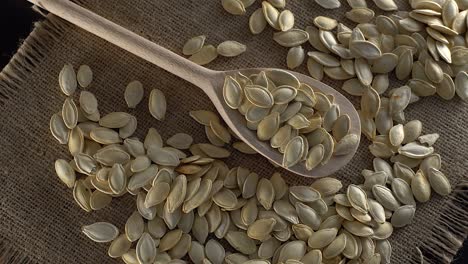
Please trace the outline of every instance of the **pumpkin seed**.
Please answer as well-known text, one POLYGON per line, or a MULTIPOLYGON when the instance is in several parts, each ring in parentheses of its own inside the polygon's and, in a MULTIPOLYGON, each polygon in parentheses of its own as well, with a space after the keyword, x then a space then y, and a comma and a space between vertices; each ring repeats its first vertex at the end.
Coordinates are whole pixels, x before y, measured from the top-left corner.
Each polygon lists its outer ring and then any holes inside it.
POLYGON ((142 217, 141 216, 138 211, 136 211, 132 213, 132 214, 127 220, 126 224, 125 225, 125 231, 127 239, 131 242, 135 242, 136 241, 141 237, 143 233, 145 228, 145 224, 142 217))
POLYGON ((468 84, 467 86, 468 80, 468 75, 466 72, 462 71, 461 71, 456 75, 455 79, 455 83, 456 93, 462 100, 467 101, 468 101, 468 84))
POLYGON ((260 34, 265 28, 267 24, 262 8, 258 8, 255 12, 253 12, 249 19, 249 27, 252 34, 260 34))
POLYGON ((62 116, 64 124, 70 129, 72 129, 77 125, 78 121, 78 111, 77 107, 72 98, 66 98, 64 102, 62 109, 62 116))
POLYGON ((73 95, 77 87, 77 78, 74 70, 72 65, 70 64, 65 64, 59 74, 59 85, 62 91, 65 95, 69 96, 73 95))
POLYGON ((302 47, 301 46, 297 46, 289 49, 287 56, 287 67, 290 69, 294 69, 300 66, 303 62, 305 58, 305 53, 302 47))
POLYGON ((153 89, 150 94, 149 103, 149 111, 153 117, 160 121, 164 120, 166 112, 167 105, 165 96, 164 95, 159 89, 153 89))
POLYGON ((80 229, 84 234, 92 240, 99 243, 104 243, 109 242, 113 240, 118 236, 119 232, 117 228, 112 224, 107 222, 96 222, 96 223, 89 225, 84 226, 80 229))
POLYGON ((374 196, 381 205, 385 208, 392 211, 395 211, 400 205, 399 203, 393 195, 391 190, 384 186, 380 185, 374 185, 372 188, 372 192, 374 196))
POLYGON ((295 21, 294 16, 292 12, 288 10, 284 10, 279 14, 278 21, 278 25, 281 31, 287 31, 293 28, 294 27, 294 23, 295 21))
POLYGON ((280 29, 278 22, 279 16, 280 14, 278 10, 270 3, 266 1, 263 1, 262 4, 262 8, 263 14, 267 23, 272 27, 277 30, 281 30, 280 29))
POLYGON ((239 55, 243 53, 247 50, 247 46, 243 44, 236 41, 224 41, 217 46, 217 53, 222 56, 229 57, 234 57, 239 55))
POLYGON ((246 232, 240 231, 229 231, 226 235, 226 239, 231 246, 238 251, 242 253, 247 255, 255 253, 257 251, 257 247, 254 241, 254 240, 247 236, 246 232))
POLYGON ((385 11, 391 11, 398 10, 398 6, 395 4, 394 0, 373 0, 373 1, 377 6, 379 8, 385 11))
POLYGON ((143 233, 136 246, 136 255, 139 262, 140 263, 152 263, 156 257, 157 252, 155 244, 153 238, 147 233, 143 233))
MULTIPOLYGON (((278 32, 274 33, 273 38, 276 42, 282 46, 287 47, 294 47, 302 44, 306 42, 309 38, 309 34, 305 31, 298 29, 289 29, 291 30, 280 32, 278 32)), ((267 21, 268 23, 268 19, 267 17, 267 21)))
POLYGON ((327 228, 325 229, 321 229, 313 233, 310 237, 308 241, 308 246, 314 249, 320 249, 325 247, 328 245, 336 238, 338 230, 335 228, 327 228))
POLYGON ((98 108, 98 103, 96 97, 91 92, 85 91, 81 91, 79 100, 80 106, 83 111, 88 114, 92 114, 98 111, 97 106, 98 108))
POLYGON ((372 85, 371 84, 373 79, 373 75, 371 71, 370 67, 366 60, 362 58, 357 58, 359 59, 355 59, 355 67, 356 75, 363 85, 368 86, 372 85))
MULTIPOLYGON (((215 59, 216 59, 218 55, 217 50, 213 45, 204 45, 200 50, 189 57, 189 60, 199 65, 205 65, 211 62, 215 59)), ((227 1, 228 2, 237 2, 241 0, 223 0, 223 2, 227 1)))
POLYGON ((206 36, 204 35, 199 35, 201 36, 197 36, 190 39, 184 44, 183 49, 182 51, 184 55, 192 55, 200 51, 202 48, 206 39, 206 36))
POLYGON ((250 238, 262 241, 264 241, 269 238, 270 238, 270 234, 272 231, 276 223, 276 220, 272 218, 262 219, 257 220, 250 225, 249 226, 247 230, 247 234, 250 238))
POLYGON ((240 0, 222 0, 221 3, 224 9, 229 13, 233 15, 241 15, 245 14, 246 11, 243 2, 240 0))
POLYGON ((125 90, 124 97, 128 107, 130 108, 134 108, 140 103, 143 98, 144 94, 144 91, 142 83, 138 81, 131 81, 127 86, 125 90))
POLYGON ((403 227, 411 223, 414 216, 416 210, 415 205, 406 205, 398 208, 393 214, 391 220, 391 224, 395 227, 403 227))
POLYGON ((436 168, 430 168, 429 170, 428 177, 430 185, 435 192, 443 196, 444 196, 448 195, 451 191, 451 187, 450 183, 445 175, 436 168))
POLYGON ((415 207, 416 203, 415 200, 414 200, 410 185, 404 180, 400 178, 397 178, 392 181, 392 191, 395 197, 402 203, 406 205, 414 205, 415 207))

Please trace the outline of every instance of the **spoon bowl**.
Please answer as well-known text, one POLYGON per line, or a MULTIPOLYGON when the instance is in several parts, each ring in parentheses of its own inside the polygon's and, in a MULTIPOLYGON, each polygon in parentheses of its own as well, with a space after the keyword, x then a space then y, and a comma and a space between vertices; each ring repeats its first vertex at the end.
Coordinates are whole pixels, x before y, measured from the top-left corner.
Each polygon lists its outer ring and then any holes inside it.
MULTIPOLYGON (((224 71, 216 71, 205 68, 190 61, 104 18, 68 0, 27 0, 47 10, 52 13, 117 46, 132 53, 201 88, 208 96, 226 123, 238 137, 259 153, 277 165, 282 166, 283 155, 268 144, 257 139, 255 132, 247 128, 245 119, 239 112, 228 107, 224 100, 223 93, 223 86, 225 77, 240 72, 247 76, 265 70, 274 70, 270 68, 258 68, 224 71)), ((305 75, 294 72, 289 72, 297 77, 300 82, 310 85, 314 90, 333 95, 336 103, 340 108, 342 113, 348 114, 350 118, 350 134, 360 135, 360 119, 351 102, 338 92, 325 84, 305 75)), ((304 161, 286 169, 294 173, 307 177, 323 177, 331 174, 339 169, 349 162, 354 155, 359 144, 356 144, 353 150, 346 155, 340 156, 332 156, 328 163, 308 171, 305 167, 304 161)))
MULTIPOLYGON (((247 76, 264 71, 279 70, 272 68, 250 68, 248 69, 226 71, 214 71, 206 69, 206 74, 212 75, 211 87, 201 87, 209 97, 225 122, 238 137, 256 151, 277 165, 282 167, 283 154, 270 146, 269 141, 259 141, 256 135, 256 132, 247 128, 246 121, 243 115, 240 114, 238 110, 232 109, 224 102, 223 91, 224 78, 227 76, 233 76, 239 72, 247 76)), ((336 90, 325 84, 306 75, 291 71, 287 71, 296 77, 301 83, 305 83, 309 85, 316 91, 335 96, 335 102, 340 108, 340 112, 344 114, 348 114, 350 118, 350 127, 349 134, 354 134, 359 136, 361 132, 360 120, 357 111, 349 100, 336 90)), ((293 166, 285 169, 302 176, 315 178, 327 176, 337 171, 348 163, 354 155, 359 145, 359 143, 354 146, 353 150, 346 155, 337 156, 333 155, 326 165, 320 165, 311 170, 307 170, 303 161, 293 166)))

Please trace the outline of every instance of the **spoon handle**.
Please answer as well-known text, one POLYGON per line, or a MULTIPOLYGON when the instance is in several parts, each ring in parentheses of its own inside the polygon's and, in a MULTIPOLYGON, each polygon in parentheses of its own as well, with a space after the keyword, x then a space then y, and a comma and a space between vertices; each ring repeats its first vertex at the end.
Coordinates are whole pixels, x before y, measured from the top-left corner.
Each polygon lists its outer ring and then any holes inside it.
POLYGON ((68 0, 27 0, 30 2, 52 13, 117 46, 164 69, 169 72, 203 89, 208 89, 212 86, 210 82, 211 77, 218 72, 203 67, 192 62, 152 42, 145 38, 82 7, 68 0))

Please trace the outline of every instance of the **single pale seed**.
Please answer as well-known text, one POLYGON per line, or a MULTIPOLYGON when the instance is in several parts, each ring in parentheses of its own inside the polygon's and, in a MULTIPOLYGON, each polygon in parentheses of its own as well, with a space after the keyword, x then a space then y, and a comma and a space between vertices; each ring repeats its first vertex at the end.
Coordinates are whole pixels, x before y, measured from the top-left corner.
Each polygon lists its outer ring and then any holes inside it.
POLYGON ((59 74, 59 84, 62 91, 65 95, 70 96, 74 93, 77 87, 77 78, 74 70, 72 65, 70 64, 65 64, 59 74))
POLYGON ((258 8, 255 12, 253 12, 249 19, 249 27, 252 34, 260 34, 265 28, 267 24, 267 22, 263 13, 263 12, 262 8, 258 8))
POLYGON ((98 222, 93 224, 81 227, 82 232, 92 240, 99 243, 104 243, 109 242, 113 240, 118 236, 119 232, 118 230, 113 224, 105 222, 98 222))
POLYGON ((201 36, 197 36, 190 39, 184 44, 183 49, 182 51, 184 55, 192 55, 200 51, 203 46, 206 39, 206 36, 204 35, 199 35, 201 36))
POLYGON ((224 9, 229 13, 233 15, 241 15, 245 14, 246 11, 243 2, 240 0, 222 0, 221 3, 224 9))
POLYGON ((77 124, 78 120, 78 111, 77 107, 72 98, 66 98, 64 102, 62 109, 62 117, 65 124, 69 129, 73 129, 77 124))
POLYGON ((294 20, 294 15, 291 11, 287 10, 283 10, 279 15, 278 20, 278 25, 281 31, 287 31, 293 28, 294 26, 295 18, 294 20))
POLYGON ((157 254, 157 250, 153 239, 148 233, 144 233, 138 241, 137 245, 136 246, 136 255, 139 262, 140 263, 153 263, 154 259, 155 259, 157 254))
POLYGON ((143 98, 144 94, 144 91, 142 83, 138 81, 131 81, 126 87, 124 94, 124 98, 129 108, 134 108, 140 103, 143 98))
POLYGON ((429 171, 428 176, 429 182, 433 190, 437 193, 443 196, 449 195, 451 191, 451 187, 450 183, 445 175, 440 171, 436 168, 430 168, 429 171))
POLYGON ((263 1, 262 4, 262 9, 264 17, 266 21, 269 25, 275 29, 280 30, 279 23, 278 25, 279 12, 275 7, 268 2, 267 1, 263 1))
POLYGON ((273 38, 276 42, 282 46, 287 47, 292 47, 300 45, 306 42, 309 38, 309 34, 305 31, 298 29, 291 29, 287 31, 274 33, 273 38))
POLYGON ((85 91, 81 91, 79 100, 80 106, 83 111, 88 114, 92 114, 98 111, 98 103, 96 97, 91 92, 85 91))
POLYGON ((299 67, 303 62, 305 58, 305 53, 303 48, 301 47, 303 46, 297 46, 289 49, 287 56, 287 66, 289 69, 293 69, 299 67))
POLYGON ((149 101, 148 106, 149 104, 149 111, 152 116, 158 120, 162 121, 165 117, 167 106, 166 99, 163 93, 158 89, 153 89, 150 94, 149 101))
POLYGON ((227 57, 234 57, 239 55, 243 53, 247 50, 247 46, 243 44, 236 41, 224 41, 217 46, 217 53, 222 56, 227 57))
POLYGON ((103 127, 110 128, 121 128, 127 125, 129 122, 132 116, 129 114, 125 112, 112 112, 102 117, 99 121, 99 125, 103 127))
MULTIPOLYGON (((216 59, 218 55, 217 50, 213 45, 205 45, 197 52, 189 57, 189 60, 195 63, 200 65, 204 65, 209 63, 215 59, 216 59)), ((240 1, 238 0, 224 0, 227 1, 240 1)))

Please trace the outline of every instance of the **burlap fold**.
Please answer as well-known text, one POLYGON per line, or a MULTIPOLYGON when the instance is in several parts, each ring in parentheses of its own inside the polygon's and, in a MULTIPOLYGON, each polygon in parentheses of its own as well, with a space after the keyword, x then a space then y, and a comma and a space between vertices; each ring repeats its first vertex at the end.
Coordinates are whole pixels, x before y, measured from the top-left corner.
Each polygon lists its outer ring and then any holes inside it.
MULTIPOLYGON (((138 135, 141 139, 149 127, 156 127, 165 139, 177 132, 191 133, 197 142, 206 142, 203 128, 188 117, 188 110, 203 109, 215 110, 207 97, 196 87, 52 15, 48 15, 44 21, 39 22, 0 76, 0 262, 5 263, 121 263, 106 256, 108 244, 97 244, 86 238, 80 231, 80 226, 98 221, 110 221, 123 230, 124 222, 135 208, 135 198, 129 195, 116 199, 105 209, 87 214, 74 203, 71 192, 55 175, 53 163, 58 158, 71 159, 66 146, 59 145, 49 132, 49 118, 54 113, 60 111, 64 98, 58 86, 58 74, 64 63, 70 62, 76 67, 82 64, 90 64, 95 77, 89 89, 96 94, 102 114, 114 111, 128 111, 123 98, 123 92, 127 83, 138 79, 144 84, 146 96, 152 88, 159 88, 166 94, 169 110, 165 121, 160 122, 151 117, 144 102, 130 112, 138 117, 138 135)), ((443 157, 442 170, 448 175, 455 190, 450 197, 442 198, 435 194, 430 202, 418 205, 413 225, 396 230, 390 239, 393 248, 392 263, 420 263, 419 248, 428 263, 443 263, 451 261, 467 234, 468 224, 467 210, 466 153, 468 142, 468 106, 457 98, 449 102, 433 96, 411 105, 406 112, 406 120, 419 119, 424 123, 424 133, 440 132, 441 137, 434 147, 443 157)), ((256 37, 248 32, 248 16, 261 5, 259 1, 249 8, 246 16, 233 16, 225 12, 218 0, 205 1, 117 0, 87 0, 79 4, 179 54, 186 39, 204 33, 209 44, 216 45, 225 40, 234 40, 247 44, 247 52, 236 58, 218 58, 207 67, 219 70, 253 67, 286 67, 285 57, 288 49, 279 46, 272 39, 273 30, 269 28, 256 37)), ((311 23, 311 18, 319 14, 337 17, 341 22, 352 25, 343 14, 349 8, 344 0, 342 8, 331 11, 323 9, 311 1, 288 1, 287 7, 296 15, 296 27, 302 28, 311 23)), ((372 157, 367 148, 369 142, 363 139, 357 154, 349 164, 334 175, 345 184, 362 182, 360 170, 372 167, 372 157)), ((229 166, 244 165, 262 176, 270 176, 276 169, 260 156, 246 156, 236 152, 227 162, 229 166)), ((282 171, 290 184, 311 184, 311 180, 282 171)), ((340 90, 341 83, 325 78, 326 83, 340 90)), ((391 88, 402 84, 392 76, 391 88)), ((400 8, 407 8, 405 1, 399 0, 400 8)), ((304 64, 297 71, 307 73, 304 64)), ((311 51, 310 44, 303 47, 311 51)))

